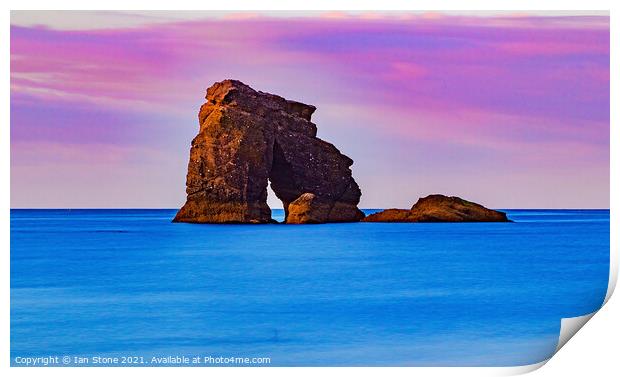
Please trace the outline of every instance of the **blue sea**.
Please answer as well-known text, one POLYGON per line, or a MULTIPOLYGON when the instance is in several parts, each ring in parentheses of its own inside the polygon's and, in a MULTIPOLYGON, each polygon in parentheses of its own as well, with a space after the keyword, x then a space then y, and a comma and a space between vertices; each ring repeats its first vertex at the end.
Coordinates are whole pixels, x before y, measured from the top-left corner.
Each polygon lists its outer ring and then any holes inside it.
MULTIPOLYGON (((511 366, 535 363, 551 356, 557 345, 561 318, 579 316, 599 309, 606 293, 609 270, 609 210, 507 210, 514 223, 362 223, 307 225, 211 225, 170 223, 176 210, 11 210, 10 293, 11 365, 20 365, 15 358, 47 356, 94 357, 135 357, 136 365, 149 366, 154 356, 269 358, 271 366, 511 366)), ((274 217, 282 220, 283 212, 274 209, 274 217)))

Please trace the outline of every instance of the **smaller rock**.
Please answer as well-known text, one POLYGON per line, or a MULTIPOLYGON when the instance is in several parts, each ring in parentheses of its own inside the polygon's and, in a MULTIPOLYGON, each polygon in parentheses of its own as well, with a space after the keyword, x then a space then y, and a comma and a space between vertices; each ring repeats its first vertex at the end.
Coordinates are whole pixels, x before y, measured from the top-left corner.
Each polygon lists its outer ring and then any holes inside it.
POLYGON ((314 224, 330 222, 350 222, 351 220, 358 221, 362 219, 364 215, 356 206, 349 203, 341 202, 332 202, 328 200, 323 200, 313 193, 304 193, 290 203, 287 209, 286 224, 314 224))
POLYGON ((451 197, 436 194, 421 198, 416 202, 410 210, 402 209, 390 209, 367 216, 361 221, 370 222, 510 222, 505 213, 489 209, 481 205, 456 197, 451 197))
POLYGON ((326 222, 329 216, 330 208, 329 204, 320 201, 315 194, 309 193, 304 193, 288 205, 288 213, 286 221, 289 224, 322 223, 326 222))

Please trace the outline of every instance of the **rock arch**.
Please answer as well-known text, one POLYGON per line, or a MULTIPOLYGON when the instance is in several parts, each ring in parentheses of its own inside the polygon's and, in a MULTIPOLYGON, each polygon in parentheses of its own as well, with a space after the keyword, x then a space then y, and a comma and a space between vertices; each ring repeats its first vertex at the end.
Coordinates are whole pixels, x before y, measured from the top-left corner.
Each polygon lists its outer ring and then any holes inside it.
POLYGON ((186 184, 187 201, 174 218, 176 222, 216 223, 263 223, 272 222, 271 211, 266 202, 268 181, 274 192, 284 205, 287 223, 309 223, 359 221, 365 215, 356 207, 362 194, 349 169, 354 162, 333 145, 316 137, 316 125, 310 121, 316 107, 257 91, 237 80, 227 80, 213 84, 207 91, 206 103, 201 106, 199 113, 200 132, 192 141, 186 184))

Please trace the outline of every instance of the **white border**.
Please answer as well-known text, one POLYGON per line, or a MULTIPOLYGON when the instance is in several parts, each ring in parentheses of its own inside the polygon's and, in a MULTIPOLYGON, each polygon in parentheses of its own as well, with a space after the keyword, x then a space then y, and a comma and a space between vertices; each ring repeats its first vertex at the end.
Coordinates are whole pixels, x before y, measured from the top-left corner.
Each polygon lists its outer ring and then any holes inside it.
MULTIPOLYGON (((363 0, 357 1, 316 0, 312 2, 266 1, 257 2, 233 0, 222 2, 178 1, 156 4, 157 9, 189 10, 196 9, 231 10, 275 10, 279 9, 300 10, 397 10, 402 9, 451 10, 515 10, 519 11, 578 10, 611 10, 611 46, 617 46, 619 42, 616 12, 618 6, 614 1, 564 1, 560 2, 523 0, 519 1, 436 1, 418 1, 414 2, 385 0, 380 2, 363 0)), ((573 374, 579 370, 589 374, 595 370, 599 376, 614 375, 618 369, 616 352, 620 330, 618 323, 620 308, 616 299, 606 304, 597 317, 602 317, 585 326, 585 333, 574 347, 570 341, 557 356, 553 357, 549 367, 542 370, 547 375, 558 375, 573 374)), ((9 364, 10 327, 8 306, 10 302, 9 258, 10 238, 8 209, 10 205, 10 175, 9 100, 10 96, 9 37, 9 13, 6 9, 0 17, 2 21, 3 79, 2 102, 4 123, 1 128, 2 160, 0 167, 3 180, 0 194, 6 213, 0 220, 2 226, 0 234, 5 255, 2 261, 2 271, 3 281, 2 298, 5 305, 3 312, 2 345, 3 356, 0 360, 0 365, 6 369, 9 364)), ((611 107, 611 230, 611 262, 610 280, 606 301, 610 298, 617 281, 618 265, 618 230, 620 226, 619 217, 615 211, 618 207, 619 180, 618 143, 620 139, 618 128, 618 112, 611 107)), ((409 375, 416 372, 425 375, 502 375, 528 372, 545 364, 541 363, 533 366, 502 368, 355 368, 346 373, 387 373, 391 375, 409 375)), ((147 371, 156 375, 166 375, 174 373, 231 375, 248 371, 258 375, 287 375, 291 373, 313 376, 317 373, 342 374, 342 368, 322 368, 318 370, 311 368, 258 368, 211 368, 207 371, 201 368, 152 368, 147 371)), ((123 10, 152 8, 155 4, 150 1, 135 1, 131 2, 114 0, 85 2, 72 0, 61 0, 53 2, 56 9, 116 9, 123 10)), ((107 368, 55 368, 11 368, 9 372, 18 375, 36 373, 56 375, 83 375, 84 373, 106 375, 112 372, 107 368)), ((618 103, 618 48, 611 48, 611 103, 618 103)), ((8 1, 9 9, 49 9, 50 4, 43 1, 8 1)), ((128 374, 134 372, 146 373, 144 369, 137 370, 117 368, 112 373, 128 374)))

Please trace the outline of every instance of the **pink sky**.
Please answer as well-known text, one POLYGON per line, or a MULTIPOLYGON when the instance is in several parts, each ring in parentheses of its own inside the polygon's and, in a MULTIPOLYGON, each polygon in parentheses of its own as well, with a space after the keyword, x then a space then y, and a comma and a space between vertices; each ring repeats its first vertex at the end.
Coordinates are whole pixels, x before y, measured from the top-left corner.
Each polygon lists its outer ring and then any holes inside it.
MULTIPOLYGON (((208 85, 226 78, 236 78, 259 90, 315 105, 318 109, 313 117, 320 135, 355 160, 352 173, 362 188, 362 208, 409 207, 418 197, 434 193, 456 195, 496 208, 609 208, 609 18, 605 16, 476 15, 404 14, 284 16, 250 15, 187 17, 153 21, 148 17, 106 12, 104 17, 77 13, 13 12, 11 32, 11 204, 12 208, 73 207, 130 207, 177 208, 185 201, 184 186, 190 141, 198 130, 197 113, 208 85)), ((270 197, 273 209, 282 205, 270 197)))

